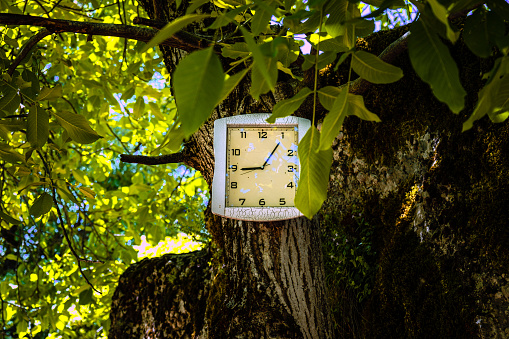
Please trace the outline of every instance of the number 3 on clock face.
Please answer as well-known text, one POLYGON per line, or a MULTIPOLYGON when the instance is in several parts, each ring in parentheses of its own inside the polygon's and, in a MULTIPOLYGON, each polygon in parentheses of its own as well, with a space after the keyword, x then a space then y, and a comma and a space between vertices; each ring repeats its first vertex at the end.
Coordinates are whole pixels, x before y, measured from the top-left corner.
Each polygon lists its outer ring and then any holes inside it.
POLYGON ((294 202, 300 170, 298 156, 298 144, 310 126, 309 120, 295 117, 289 117, 277 119, 275 124, 270 124, 265 121, 271 114, 251 114, 215 120, 214 139, 215 168, 212 189, 212 212, 227 217, 244 220, 264 221, 294 218, 302 215, 295 207, 294 202))

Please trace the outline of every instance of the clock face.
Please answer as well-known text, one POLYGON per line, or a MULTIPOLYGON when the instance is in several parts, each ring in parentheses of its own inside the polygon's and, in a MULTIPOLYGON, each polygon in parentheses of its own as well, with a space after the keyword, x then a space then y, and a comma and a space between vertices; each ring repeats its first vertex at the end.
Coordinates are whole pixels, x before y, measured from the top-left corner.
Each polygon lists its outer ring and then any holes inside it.
POLYGON ((271 114, 263 113, 244 114, 215 120, 214 125, 214 157, 215 162, 212 186, 211 209, 214 214, 229 218, 250 221, 272 221, 289 219, 302 216, 301 212, 295 207, 295 198, 300 168, 298 159, 297 148, 299 142, 311 126, 311 122, 307 119, 291 116, 277 118, 274 124, 266 122, 271 114))
POLYGON ((228 125, 226 146, 227 158, 227 168, 225 184, 226 207, 293 207, 298 179, 298 169, 297 147, 299 138, 297 125, 250 125, 228 125))

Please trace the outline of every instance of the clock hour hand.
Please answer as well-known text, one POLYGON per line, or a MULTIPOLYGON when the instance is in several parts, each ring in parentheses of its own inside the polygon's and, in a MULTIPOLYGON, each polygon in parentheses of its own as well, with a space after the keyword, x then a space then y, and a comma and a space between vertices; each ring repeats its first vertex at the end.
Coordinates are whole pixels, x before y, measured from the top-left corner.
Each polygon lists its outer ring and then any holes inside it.
POLYGON ((265 169, 264 168, 267 164, 269 160, 275 152, 278 147, 280 143, 278 142, 277 144, 271 153, 267 158, 265 162, 261 167, 261 169, 265 169))
POLYGON ((241 168, 241 170, 254 170, 263 169, 263 167, 261 166, 257 166, 259 167, 249 167, 241 168))

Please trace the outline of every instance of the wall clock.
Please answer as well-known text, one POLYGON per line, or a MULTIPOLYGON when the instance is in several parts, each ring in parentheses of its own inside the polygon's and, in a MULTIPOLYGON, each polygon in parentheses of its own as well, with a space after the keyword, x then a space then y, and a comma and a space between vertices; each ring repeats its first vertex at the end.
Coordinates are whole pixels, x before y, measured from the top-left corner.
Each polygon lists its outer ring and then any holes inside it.
POLYGON ((270 124, 265 121, 271 114, 258 113, 229 117, 216 120, 214 124, 214 145, 215 165, 212 189, 212 213, 226 217, 236 219, 254 221, 268 221, 288 219, 303 216, 295 206, 294 202, 300 170, 297 151, 298 144, 310 126, 310 120, 291 116, 277 119, 274 124, 270 124))

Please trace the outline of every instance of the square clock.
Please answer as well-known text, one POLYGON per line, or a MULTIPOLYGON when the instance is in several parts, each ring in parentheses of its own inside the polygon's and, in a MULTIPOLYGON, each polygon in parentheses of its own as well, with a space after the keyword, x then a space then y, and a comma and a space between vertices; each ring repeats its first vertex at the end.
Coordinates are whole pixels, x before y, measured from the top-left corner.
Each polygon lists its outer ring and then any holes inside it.
POLYGON ((294 204, 300 169, 297 150, 298 144, 310 127, 310 120, 291 116, 283 118, 278 118, 273 125, 265 121, 271 114, 257 113, 230 117, 216 120, 214 124, 214 145, 215 165, 212 189, 212 212, 223 217, 251 221, 269 221, 289 219, 303 216, 294 204))

